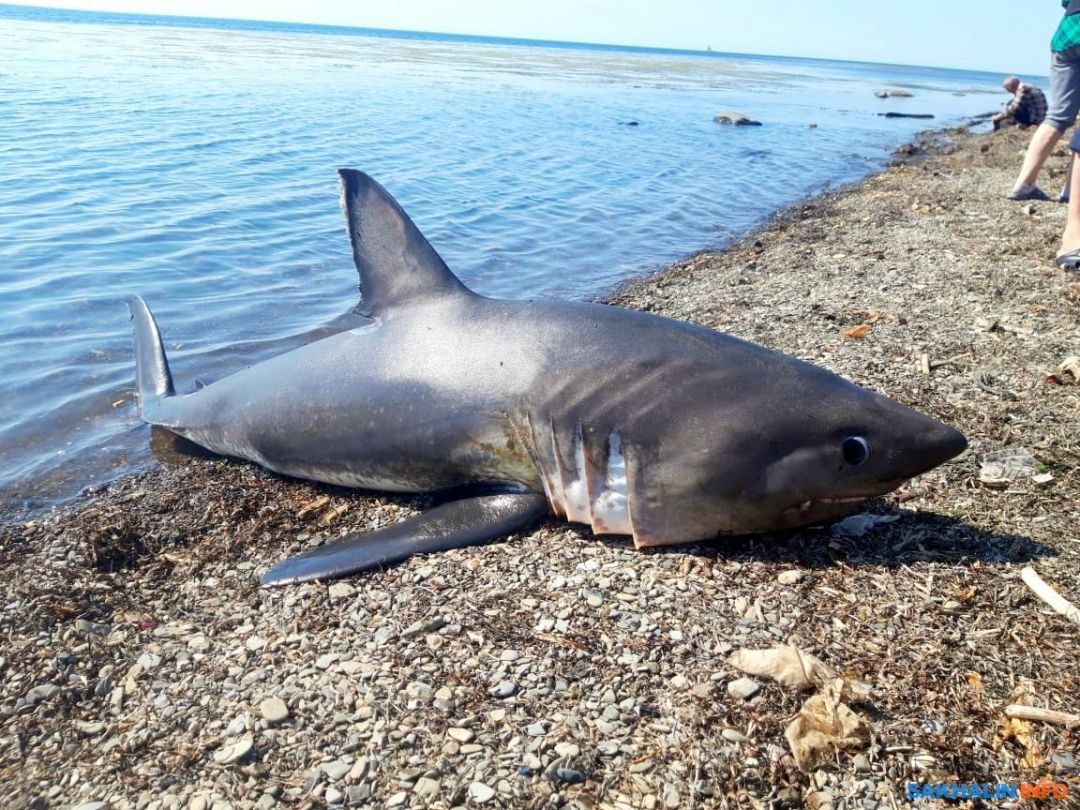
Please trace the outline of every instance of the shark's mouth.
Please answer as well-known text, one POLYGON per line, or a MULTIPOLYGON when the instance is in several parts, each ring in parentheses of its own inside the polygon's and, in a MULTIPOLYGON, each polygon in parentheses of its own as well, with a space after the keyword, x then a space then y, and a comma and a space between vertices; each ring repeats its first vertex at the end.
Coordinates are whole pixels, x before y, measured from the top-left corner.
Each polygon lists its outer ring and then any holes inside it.
POLYGON ((821 521, 825 521, 847 515, 855 511, 862 502, 881 493, 868 494, 838 497, 808 499, 784 510, 782 514, 783 523, 789 527, 795 527, 821 521))

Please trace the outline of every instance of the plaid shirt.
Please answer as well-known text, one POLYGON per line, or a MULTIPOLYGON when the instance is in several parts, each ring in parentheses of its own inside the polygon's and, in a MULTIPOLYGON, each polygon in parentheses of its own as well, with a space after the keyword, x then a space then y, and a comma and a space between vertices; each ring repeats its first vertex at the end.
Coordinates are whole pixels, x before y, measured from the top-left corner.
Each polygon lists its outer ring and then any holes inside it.
MULTIPOLYGON (((1051 43, 1051 50, 1056 53, 1064 53, 1074 49, 1080 48, 1080 14, 1066 14, 1056 30, 1051 43)), ((1069 0, 1061 0, 1062 7, 1068 9, 1069 0)))
POLYGON ((1044 93, 1037 87, 1027 83, 1021 82, 1012 99, 1004 110, 1004 114, 1011 117, 1018 123, 1025 126, 1038 125, 1044 121, 1047 111, 1047 103, 1044 93))

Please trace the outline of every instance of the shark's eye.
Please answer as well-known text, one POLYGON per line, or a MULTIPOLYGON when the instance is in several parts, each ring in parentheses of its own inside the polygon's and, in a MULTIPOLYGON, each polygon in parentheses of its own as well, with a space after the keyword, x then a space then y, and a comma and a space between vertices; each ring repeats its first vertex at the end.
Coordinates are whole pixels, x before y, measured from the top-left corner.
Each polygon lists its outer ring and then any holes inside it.
POLYGON ((870 454, 870 444, 862 437, 856 436, 852 436, 844 439, 842 443, 842 451, 845 461, 852 466, 857 466, 862 464, 866 461, 870 454))

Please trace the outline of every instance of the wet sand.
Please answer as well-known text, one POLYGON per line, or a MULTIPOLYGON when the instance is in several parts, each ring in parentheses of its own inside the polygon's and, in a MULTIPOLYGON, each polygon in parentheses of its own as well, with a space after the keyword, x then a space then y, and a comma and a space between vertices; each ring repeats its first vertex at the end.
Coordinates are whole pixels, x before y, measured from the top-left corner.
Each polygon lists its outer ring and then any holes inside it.
MULTIPOLYGON (((274 561, 320 541, 392 522, 427 505, 430 499, 373 496, 278 477, 240 461, 184 455, 141 476, 125 478, 31 521, 8 516, 0 529, 0 558, 7 581, 0 617, 0 793, 8 806, 214 807, 346 805, 540 807, 903 807, 906 782, 1018 782, 1047 777, 1080 792, 1076 760, 1080 730, 1005 719, 1004 706, 1019 702, 1080 714, 1079 629, 1035 599, 1018 575, 1029 564, 1073 603, 1080 603, 1080 385, 1057 366, 1080 351, 1080 283, 1051 264, 1066 209, 1057 203, 1016 204, 1003 200, 1028 135, 1014 131, 980 135, 957 131, 927 137, 878 176, 796 206, 724 252, 699 254, 620 291, 611 302, 703 324, 799 356, 956 425, 970 437, 969 452, 866 508, 898 519, 853 539, 826 527, 639 554, 626 539, 599 538, 555 521, 488 547, 451 552, 336 584, 260 590, 256 576, 274 561), (784 730, 806 697, 761 676, 750 698, 733 697, 727 685, 743 675, 727 660, 734 650, 794 644, 870 690, 855 708, 870 735, 807 773, 792 758, 784 730), (991 452, 1029 449, 1036 466, 1005 486, 980 482, 981 461, 991 452)), ((1059 149, 1043 188, 1058 188, 1069 158, 1059 149)))

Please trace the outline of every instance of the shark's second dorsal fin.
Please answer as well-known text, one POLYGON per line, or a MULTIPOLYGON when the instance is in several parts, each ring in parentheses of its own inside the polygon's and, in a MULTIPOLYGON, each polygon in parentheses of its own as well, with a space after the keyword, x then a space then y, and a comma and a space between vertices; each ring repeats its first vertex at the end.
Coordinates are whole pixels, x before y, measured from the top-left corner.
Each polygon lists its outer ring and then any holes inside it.
POLYGON ((440 297, 472 294, 450 270, 413 222, 388 192, 368 175, 353 169, 340 169, 343 208, 355 263, 359 273, 362 298, 359 310, 363 315, 375 316, 384 315, 393 309, 413 305, 440 297))

